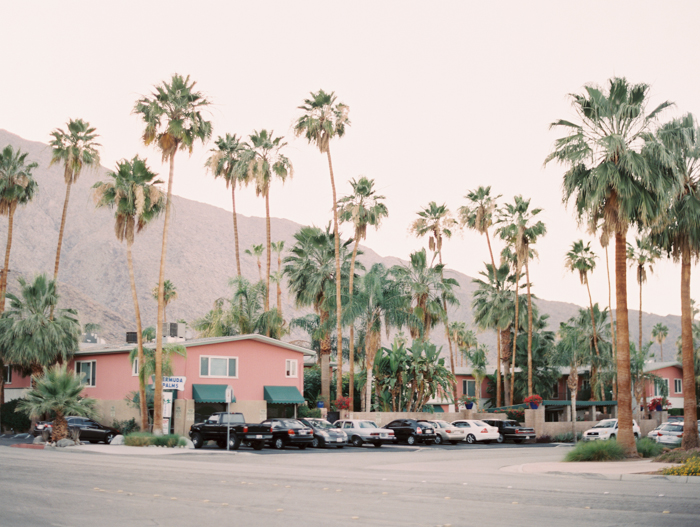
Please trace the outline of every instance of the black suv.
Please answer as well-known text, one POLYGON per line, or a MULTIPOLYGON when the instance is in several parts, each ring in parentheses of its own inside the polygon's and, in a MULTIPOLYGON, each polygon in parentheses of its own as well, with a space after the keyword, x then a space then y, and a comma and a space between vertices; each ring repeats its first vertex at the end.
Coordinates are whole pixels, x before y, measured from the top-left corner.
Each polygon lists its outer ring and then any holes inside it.
POLYGON ((270 441, 271 446, 276 449, 284 449, 287 445, 295 446, 302 450, 305 449, 312 444, 314 438, 313 429, 305 425, 299 420, 292 418, 274 418, 263 421, 261 424, 270 426, 273 437, 270 441))
POLYGON ((417 443, 422 443, 428 445, 435 443, 436 434, 434 429, 429 423, 412 419, 400 419, 390 422, 385 428, 393 430, 398 442, 404 442, 410 445, 417 443))

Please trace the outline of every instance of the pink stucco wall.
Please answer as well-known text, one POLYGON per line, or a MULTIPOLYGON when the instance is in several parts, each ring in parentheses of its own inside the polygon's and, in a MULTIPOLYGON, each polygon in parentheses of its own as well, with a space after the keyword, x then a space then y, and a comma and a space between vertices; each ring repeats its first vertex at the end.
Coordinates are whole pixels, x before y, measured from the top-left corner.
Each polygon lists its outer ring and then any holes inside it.
MULTIPOLYGON (((674 379, 683 379, 682 368, 675 366, 670 366, 651 372, 662 379, 667 379, 668 381, 669 392, 668 397, 683 397, 682 391, 676 393, 674 379)), ((654 397, 654 382, 647 382, 646 391, 647 398, 651 398, 654 397)))
MULTIPOLYGON (((456 374, 455 376, 457 380, 458 395, 462 396, 463 392, 463 380, 475 380, 472 375, 456 374)), ((487 392, 488 382, 485 378, 482 382, 480 393, 481 393, 480 398, 487 398, 490 396, 487 392)))

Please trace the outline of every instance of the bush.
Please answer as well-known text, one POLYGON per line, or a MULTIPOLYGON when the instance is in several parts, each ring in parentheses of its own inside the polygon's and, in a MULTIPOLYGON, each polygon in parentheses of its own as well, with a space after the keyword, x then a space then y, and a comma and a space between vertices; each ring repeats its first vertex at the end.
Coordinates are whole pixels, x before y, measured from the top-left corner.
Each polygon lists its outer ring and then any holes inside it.
POLYGON ((177 434, 172 434, 157 436, 147 432, 135 432, 125 436, 124 440, 124 444, 128 446, 134 446, 141 447, 154 445, 157 446, 163 446, 171 448, 178 446, 183 446, 186 444, 186 440, 177 434))
POLYGON ((113 420, 112 427, 118 429, 119 433, 125 436, 131 433, 139 430, 140 428, 135 419, 131 418, 132 419, 121 421, 117 420, 113 420))
POLYGON ((509 419, 518 421, 519 423, 524 422, 525 418, 524 417, 524 410, 509 410, 505 412, 508 418, 509 419))
POLYGON ((553 438, 548 435, 544 435, 537 437, 536 440, 537 443, 549 443, 553 442, 553 438))
POLYGON ((305 417, 314 418, 321 418, 321 409, 317 408, 310 408, 307 406, 303 405, 299 407, 297 413, 298 418, 307 418, 305 417))
POLYGON ((673 467, 665 469, 661 472, 665 475, 676 475, 683 476, 681 475, 692 476, 700 476, 700 457, 692 457, 687 460, 684 464, 678 467, 673 467))
POLYGON ((700 448, 697 449, 685 450, 679 448, 677 449, 671 450, 660 455, 654 459, 655 462, 674 463, 682 463, 692 458, 700 458, 700 448))
POLYGON ((644 458, 650 458, 655 457, 662 453, 664 449, 664 446, 647 437, 637 440, 637 449, 639 454, 644 458))
POLYGON ((11 401, 4 403, 0 409, 2 422, 1 423, 0 429, 13 430, 16 432, 23 432, 28 430, 31 426, 31 421, 25 413, 16 411, 16 407, 22 399, 16 399, 11 401))
POLYGON ((578 443, 576 447, 567 454, 565 461, 570 462, 579 461, 611 461, 620 460, 625 458, 625 453, 623 447, 617 443, 617 440, 602 440, 578 443))
MULTIPOLYGON (((552 442, 565 443, 573 443, 573 433, 571 432, 562 434, 558 434, 552 438, 552 442)), ((581 440, 583 435, 582 432, 577 432, 577 441, 581 440)))

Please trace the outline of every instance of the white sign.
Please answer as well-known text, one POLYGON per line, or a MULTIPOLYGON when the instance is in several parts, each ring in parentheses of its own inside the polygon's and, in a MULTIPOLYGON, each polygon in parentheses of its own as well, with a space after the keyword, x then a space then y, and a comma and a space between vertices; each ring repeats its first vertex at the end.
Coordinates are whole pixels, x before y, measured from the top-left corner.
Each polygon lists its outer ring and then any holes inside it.
POLYGON ((162 391, 163 403, 163 417, 168 418, 172 417, 173 392, 169 391, 162 391))
POLYGON ((163 418, 162 427, 163 434, 166 435, 170 433, 170 419, 166 418, 163 418))
POLYGON ((174 376, 170 377, 162 377, 162 387, 165 389, 169 389, 173 390, 184 391, 184 388, 186 380, 185 376, 174 376))
POLYGON ((226 403, 230 403, 234 400, 234 396, 233 389, 230 385, 226 388, 225 397, 225 401, 226 403))

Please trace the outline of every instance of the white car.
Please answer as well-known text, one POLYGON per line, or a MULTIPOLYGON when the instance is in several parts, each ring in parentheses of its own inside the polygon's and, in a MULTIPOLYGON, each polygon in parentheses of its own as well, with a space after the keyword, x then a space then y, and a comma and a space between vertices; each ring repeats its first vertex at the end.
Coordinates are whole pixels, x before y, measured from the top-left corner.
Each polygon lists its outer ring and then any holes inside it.
POLYGON ((668 422, 665 422, 659 425, 647 434, 647 437, 654 440, 658 442, 657 439, 660 431, 670 424, 672 424, 668 422))
POLYGON ((346 433, 349 440, 353 446, 360 447, 365 443, 373 444, 376 447, 380 447, 386 443, 396 443, 396 438, 393 430, 378 427, 374 421, 366 420, 354 420, 340 420, 335 422, 333 426, 342 430, 346 433))
POLYGON ((430 420, 426 422, 431 424, 435 430, 436 434, 435 444, 440 444, 448 441, 453 445, 465 440, 466 434, 465 429, 452 425, 446 421, 442 420, 430 420))
MULTIPOLYGON (((604 419, 597 424, 592 428, 584 432, 582 439, 583 441, 604 440, 616 438, 618 433, 618 419, 604 419)), ((636 420, 633 420, 633 431, 635 438, 639 438, 641 434, 640 428, 636 422, 636 420)))
POLYGON ((496 441, 499 439, 500 435, 499 429, 479 420, 457 420, 452 423, 452 425, 465 431, 465 439, 468 444, 472 444, 478 441, 488 444, 492 441, 496 441))

